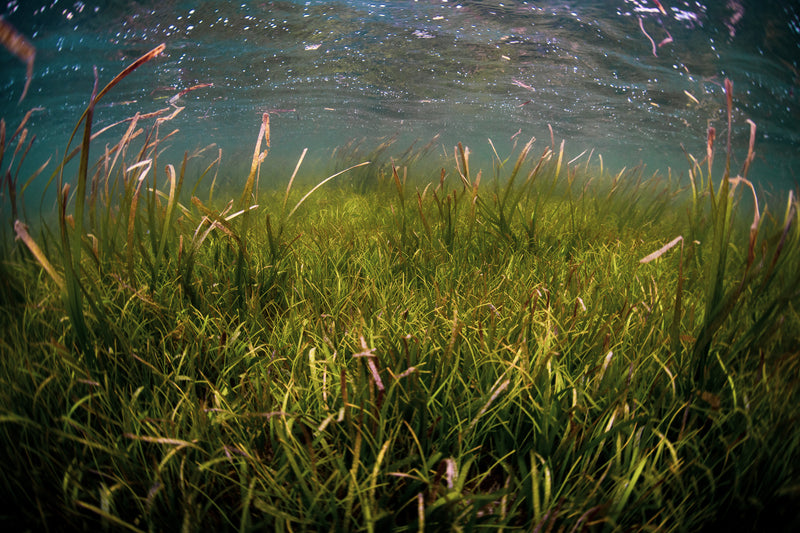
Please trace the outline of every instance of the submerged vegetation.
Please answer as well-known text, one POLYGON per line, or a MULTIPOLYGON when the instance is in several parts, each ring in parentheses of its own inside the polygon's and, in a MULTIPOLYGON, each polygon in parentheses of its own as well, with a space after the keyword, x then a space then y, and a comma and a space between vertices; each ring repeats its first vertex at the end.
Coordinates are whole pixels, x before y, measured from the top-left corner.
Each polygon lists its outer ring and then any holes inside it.
POLYGON ((417 151, 392 160, 383 145, 355 165, 302 194, 294 182, 303 160, 286 172, 288 187, 272 190, 258 186, 262 165, 268 164, 269 116, 264 116, 248 177, 229 203, 215 186, 220 158, 188 153, 177 166, 158 161, 173 108, 131 118, 123 135, 90 165, 93 107, 117 81, 161 51, 156 48, 95 95, 81 120, 83 139, 50 177, 59 191, 56 220, 19 221, 19 197, 37 175, 20 184, 18 170, 30 143, 24 121, 12 135, 0 130, 0 167, 3 177, 0 283, 0 452, 5 459, 0 479, 0 519, 33 528, 101 528, 136 531, 251 530, 302 531, 483 529, 586 530, 694 530, 719 526, 796 528, 800 489, 800 268, 799 202, 793 193, 767 211, 746 179, 753 146, 739 174, 731 167, 730 150, 715 158, 715 131, 709 131, 707 152, 700 161, 688 154, 689 185, 628 169, 612 175, 591 152, 566 162, 563 142, 542 147, 532 140, 478 172, 467 148, 457 145, 434 180, 415 174, 417 151), (73 181, 62 175, 69 158, 80 160, 73 181))

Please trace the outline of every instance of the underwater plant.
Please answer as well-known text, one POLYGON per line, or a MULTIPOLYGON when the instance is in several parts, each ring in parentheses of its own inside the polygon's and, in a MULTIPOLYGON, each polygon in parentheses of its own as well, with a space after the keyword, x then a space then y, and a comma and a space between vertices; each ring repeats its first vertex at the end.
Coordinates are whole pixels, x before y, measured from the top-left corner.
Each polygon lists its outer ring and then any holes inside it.
POLYGON ((18 154, 26 154, 25 120, 6 143, 5 122, 0 123, 3 232, 0 286, 0 452, 6 459, 0 478, 0 522, 31 528, 155 530, 376 530, 419 531, 443 529, 695 530, 733 523, 756 529, 779 522, 787 531, 797 526, 800 434, 796 428, 800 357, 800 229, 794 192, 775 214, 760 204, 747 175, 755 137, 740 174, 732 175, 730 143, 721 177, 713 172, 715 130, 709 130, 705 159, 689 156, 689 184, 636 168, 610 174, 592 151, 567 160, 564 142, 537 149, 534 138, 503 158, 494 147, 485 171, 463 144, 447 150, 435 180, 428 182, 429 146, 390 155, 391 145, 372 152, 345 146, 333 174, 303 166, 305 150, 283 188, 258 183, 270 148, 269 114, 263 114, 250 167, 239 191, 215 188, 222 155, 212 145, 159 168, 160 151, 177 132, 164 132, 179 106, 129 117, 124 133, 90 164, 89 151, 101 133, 91 130, 96 104, 118 81, 163 52, 161 45, 137 60, 92 97, 72 136, 83 133, 79 146, 65 154, 49 180, 57 184, 57 232, 45 216, 32 220, 16 208, 18 154), (300 170, 321 180, 304 192, 296 190, 300 170), (741 191, 752 192, 754 217, 740 205, 741 191), (77 157, 79 165, 71 180, 67 163, 77 157), (381 156, 371 164, 361 160, 369 152, 381 156), (3 157, 16 142, 10 163, 3 157))

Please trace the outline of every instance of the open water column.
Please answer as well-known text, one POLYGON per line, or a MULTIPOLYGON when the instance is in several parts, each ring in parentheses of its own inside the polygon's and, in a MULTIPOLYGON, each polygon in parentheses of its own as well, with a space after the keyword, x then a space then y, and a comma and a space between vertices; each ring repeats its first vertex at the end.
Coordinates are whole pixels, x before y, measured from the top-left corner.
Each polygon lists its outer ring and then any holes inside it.
MULTIPOLYGON (((794 186, 799 172, 800 8, 795 2, 734 0, 709 2, 670 0, 604 0, 588 2, 415 0, 384 2, 362 1, 243 1, 239 2, 10 0, 2 8, 2 15, 36 50, 32 80, 23 103, 27 64, 11 53, 0 52, 0 112, 10 124, 35 107, 29 126, 42 137, 33 150, 46 146, 63 146, 91 91, 95 66, 102 82, 133 60, 163 42, 167 50, 154 64, 122 83, 96 113, 97 127, 179 102, 185 109, 176 122, 184 134, 177 150, 216 143, 233 159, 245 159, 263 112, 271 113, 275 158, 294 159, 303 147, 329 149, 353 137, 427 139, 438 133, 447 147, 461 140, 477 153, 488 149, 486 138, 507 145, 515 135, 549 137, 548 124, 572 154, 594 148, 612 169, 644 163, 651 169, 686 170, 682 144, 691 154, 702 150, 708 126, 725 123, 724 78, 735 83, 734 152, 744 159, 749 132, 746 118, 758 124, 757 155, 750 175, 760 187, 784 189, 794 186)), ((28 157, 31 166, 41 159, 28 157)))

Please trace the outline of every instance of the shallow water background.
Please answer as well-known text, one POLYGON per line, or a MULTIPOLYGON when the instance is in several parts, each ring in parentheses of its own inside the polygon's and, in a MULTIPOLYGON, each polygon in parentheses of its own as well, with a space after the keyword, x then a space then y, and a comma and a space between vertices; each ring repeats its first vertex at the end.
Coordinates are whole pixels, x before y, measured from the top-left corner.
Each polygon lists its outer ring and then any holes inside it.
MULTIPOLYGON (((167 53, 139 69, 106 97, 95 115, 95 130, 138 112, 147 113, 163 108, 180 90, 207 83, 176 100, 186 109, 169 125, 182 130, 165 162, 179 163, 181 152, 216 143, 223 151, 222 175, 232 183, 244 181, 263 112, 271 113, 272 151, 266 164, 277 178, 286 180, 303 148, 310 147, 309 161, 327 161, 333 148, 353 138, 365 138, 367 146, 397 134, 398 148, 439 135, 437 151, 450 153, 458 140, 471 147, 478 167, 490 168, 488 137, 503 155, 516 142, 535 136, 542 151, 550 142, 549 124, 558 143, 565 137, 568 157, 593 149, 612 170, 646 163, 648 171, 672 169, 685 175, 687 166, 681 145, 698 158, 704 154, 707 126, 716 126, 721 159, 726 129, 722 83, 726 77, 734 81, 734 171, 742 167, 748 139, 748 118, 757 123, 757 157, 749 175, 757 185, 773 190, 795 187, 800 175, 800 7, 797 2, 728 0, 710 1, 599 0, 574 2, 470 1, 204 1, 114 1, 14 0, 3 5, 3 17, 31 39, 37 50, 34 78, 26 100, 17 104, 25 81, 25 67, 6 51, 0 51, 0 112, 12 130, 26 110, 38 106, 29 127, 39 136, 26 168, 33 170, 56 148, 60 154, 91 93, 95 65, 102 86, 134 59, 163 42, 167 53)), ((122 125, 102 138, 111 143, 124 132, 122 125)), ((103 141, 92 146, 99 156, 103 141)))

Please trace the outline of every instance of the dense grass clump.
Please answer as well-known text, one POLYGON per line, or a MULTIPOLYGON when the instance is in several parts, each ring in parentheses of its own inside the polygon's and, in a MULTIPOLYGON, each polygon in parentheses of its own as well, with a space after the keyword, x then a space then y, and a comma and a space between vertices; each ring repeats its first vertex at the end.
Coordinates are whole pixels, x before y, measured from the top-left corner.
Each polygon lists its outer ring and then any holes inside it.
MULTIPOLYGON (((24 123, 7 141, 3 122, 0 164, 3 174, 0 348, 0 520, 32 529, 349 531, 462 529, 589 530, 695 530, 729 524, 742 528, 796 528, 800 491, 800 315, 800 230, 794 193, 767 212, 746 177, 753 150, 736 176, 727 150, 723 170, 714 165, 714 132, 702 161, 689 157, 689 187, 635 169, 610 175, 593 154, 566 162, 563 143, 540 147, 534 140, 478 170, 461 144, 443 161, 437 179, 415 175, 415 165, 400 166, 379 146, 382 165, 350 160, 342 181, 327 177, 324 196, 293 184, 299 169, 287 170, 288 188, 274 191, 257 186, 269 145, 269 116, 264 116, 248 178, 230 202, 213 185, 220 159, 190 153, 176 166, 158 163, 171 110, 132 118, 120 140, 89 165, 93 106, 116 81, 94 96, 83 119, 83 142, 52 174, 58 190, 57 220, 18 221, 17 161, 1 158, 26 142, 24 123), (81 157, 72 182, 61 175, 70 157, 81 157)), ((422 161, 407 151, 401 161, 422 161)))

